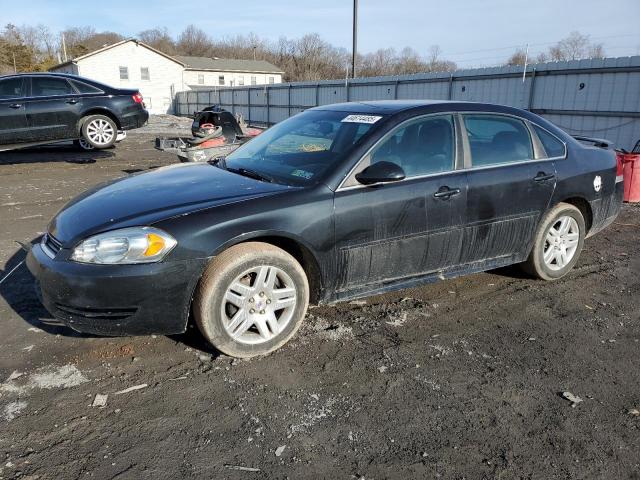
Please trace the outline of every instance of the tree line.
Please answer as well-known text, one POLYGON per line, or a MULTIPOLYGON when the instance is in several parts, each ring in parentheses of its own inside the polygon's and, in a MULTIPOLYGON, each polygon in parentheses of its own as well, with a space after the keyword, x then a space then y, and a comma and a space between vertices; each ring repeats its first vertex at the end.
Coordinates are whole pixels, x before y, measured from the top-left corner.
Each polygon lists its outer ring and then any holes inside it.
MULTIPOLYGON (((276 41, 270 41, 253 34, 219 38, 213 38, 203 30, 190 24, 176 38, 171 35, 166 27, 159 27, 139 32, 137 39, 166 54, 225 58, 266 60, 285 71, 284 81, 314 81, 328 79, 344 78, 350 66, 351 54, 347 49, 334 46, 314 32, 295 39, 282 37, 276 41)), ((66 59, 72 59, 125 39, 120 33, 107 31, 98 32, 92 27, 72 27, 60 32, 52 32, 45 24, 17 26, 8 23, 0 33, 0 73, 44 71, 66 59)), ((356 72, 358 76, 396 75, 429 72, 454 71, 457 67, 456 63, 444 58, 440 46, 434 45, 429 48, 427 56, 422 56, 414 48, 406 47, 400 51, 390 48, 356 56, 356 72)), ((573 31, 570 35, 533 60, 540 61, 567 60, 590 57, 604 57, 603 45, 591 43, 589 37, 573 31)), ((524 64, 525 54, 524 50, 517 50, 504 64, 519 65, 524 64)))

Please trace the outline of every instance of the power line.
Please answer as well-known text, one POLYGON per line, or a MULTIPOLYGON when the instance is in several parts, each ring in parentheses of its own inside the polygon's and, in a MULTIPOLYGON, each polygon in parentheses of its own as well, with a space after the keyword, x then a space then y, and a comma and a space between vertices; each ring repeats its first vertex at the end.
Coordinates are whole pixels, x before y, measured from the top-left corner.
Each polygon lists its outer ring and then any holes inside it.
MULTIPOLYGON (((490 52, 497 51, 508 50, 516 48, 522 48, 527 44, 523 42, 523 44, 492 48, 475 50, 463 52, 459 52, 446 54, 447 56, 466 55, 478 53, 490 52)), ((589 35, 589 40, 603 40, 615 38, 636 37, 638 35, 630 34, 619 34, 621 35, 616 35, 597 37, 590 37, 589 35)), ((556 45, 560 41, 553 41, 551 42, 529 43, 529 47, 556 45)))

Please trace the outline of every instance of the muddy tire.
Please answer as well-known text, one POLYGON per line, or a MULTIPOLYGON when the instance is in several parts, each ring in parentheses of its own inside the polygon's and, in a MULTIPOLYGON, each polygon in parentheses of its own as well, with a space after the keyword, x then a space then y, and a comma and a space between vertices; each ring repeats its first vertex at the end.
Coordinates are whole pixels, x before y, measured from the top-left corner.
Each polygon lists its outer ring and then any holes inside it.
POLYGON ((269 244, 257 242, 247 242, 230 248, 214 258, 205 271, 196 290, 193 303, 193 311, 196 322, 204 337, 217 349, 226 355, 242 358, 265 355, 283 346, 296 332, 304 319, 309 299, 309 285, 305 272, 296 259, 281 249, 269 244))
POLYGON ((117 137, 117 126, 114 120, 109 117, 104 115, 97 114, 95 115, 90 115, 82 120, 82 126, 81 130, 82 136, 86 142, 96 149, 103 149, 108 148, 115 144, 117 137))
POLYGON ((578 261, 584 242, 586 231, 584 218, 578 207, 565 203, 560 203, 547 212, 540 223, 536 233, 532 250, 526 262, 522 264, 523 269, 528 273, 538 278, 549 281, 556 280, 566 275, 578 261))

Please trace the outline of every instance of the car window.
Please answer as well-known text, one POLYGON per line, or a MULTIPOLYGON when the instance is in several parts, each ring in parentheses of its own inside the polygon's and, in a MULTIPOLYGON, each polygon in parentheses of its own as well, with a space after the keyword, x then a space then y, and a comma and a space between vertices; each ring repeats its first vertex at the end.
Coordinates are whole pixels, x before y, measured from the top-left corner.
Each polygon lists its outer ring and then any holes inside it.
POLYGON ((71 95, 76 93, 68 82, 64 78, 41 77, 32 77, 32 97, 71 95))
POLYGON ((74 80, 71 80, 71 82, 80 93, 85 94, 98 93, 102 93, 104 92, 100 89, 94 86, 87 84, 86 83, 74 80))
POLYGON ((226 158, 226 165, 231 169, 249 169, 269 176, 278 182, 294 185, 306 185, 315 183, 320 176, 334 167, 368 134, 382 116, 360 115, 351 115, 345 112, 327 111, 307 111, 279 123, 240 147, 226 158))
POLYGON ((272 155, 303 152, 310 152, 329 151, 339 126, 339 121, 326 121, 310 122, 295 130, 282 136, 267 146, 265 154, 269 156, 272 155))
POLYGON ((438 115, 416 120, 401 127, 372 151, 370 163, 385 161, 398 164, 404 171, 407 177, 412 177, 449 171, 454 170, 455 144, 455 131, 452 115, 438 115))
POLYGON ((0 80, 0 99, 4 99, 19 98, 25 96, 24 91, 23 83, 23 78, 19 77, 16 77, 7 79, 0 80))
POLYGON ((527 128, 523 121, 511 117, 494 115, 486 115, 463 115, 471 151, 472 163, 473 167, 509 163, 533 159, 533 151, 531 139, 527 128))
POLYGON ((534 124, 533 123, 533 127, 537 135, 545 150, 546 154, 546 158, 565 157, 565 144, 561 141, 555 136, 546 130, 534 124))

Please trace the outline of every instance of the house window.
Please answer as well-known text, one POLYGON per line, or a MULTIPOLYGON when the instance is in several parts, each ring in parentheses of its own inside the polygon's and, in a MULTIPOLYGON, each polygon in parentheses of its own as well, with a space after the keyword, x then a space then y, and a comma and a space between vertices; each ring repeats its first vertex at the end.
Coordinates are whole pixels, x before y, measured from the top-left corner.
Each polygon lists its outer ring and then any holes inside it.
POLYGON ((243 86, 244 84, 244 77, 242 76, 238 78, 238 84, 239 86, 243 86))
POLYGON ((150 72, 148 67, 141 67, 141 80, 145 81, 149 81, 150 79, 150 72))
POLYGON ((257 80, 256 76, 251 76, 251 85, 255 85, 257 84, 257 80))
POLYGON ((119 74, 120 80, 128 80, 129 78, 128 67, 124 66, 120 66, 119 69, 119 74))
POLYGON ((219 85, 225 85, 225 79, 224 75, 220 75, 219 78, 219 85))
POLYGON ((204 83, 204 74, 198 74, 198 84, 203 85, 204 83))
POLYGON ((268 82, 270 84, 274 84, 274 77, 269 77, 268 82))

